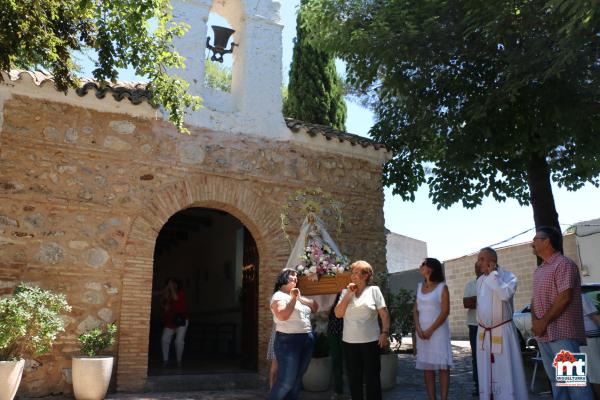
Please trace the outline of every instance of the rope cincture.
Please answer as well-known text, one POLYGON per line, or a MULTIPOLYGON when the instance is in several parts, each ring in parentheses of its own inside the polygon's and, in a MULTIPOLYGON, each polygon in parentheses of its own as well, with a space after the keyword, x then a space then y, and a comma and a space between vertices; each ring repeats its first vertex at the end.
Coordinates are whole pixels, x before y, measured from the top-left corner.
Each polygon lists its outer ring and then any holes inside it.
POLYGON ((478 322, 479 326, 484 329, 482 341, 481 350, 485 349, 484 348, 484 342, 487 334, 489 331, 490 347, 490 400, 494 400, 493 389, 492 385, 493 383, 493 365, 495 361, 494 353, 492 351, 492 347, 493 343, 492 338, 492 330, 503 325, 508 323, 512 321, 512 318, 490 327, 487 327, 482 324, 478 322))

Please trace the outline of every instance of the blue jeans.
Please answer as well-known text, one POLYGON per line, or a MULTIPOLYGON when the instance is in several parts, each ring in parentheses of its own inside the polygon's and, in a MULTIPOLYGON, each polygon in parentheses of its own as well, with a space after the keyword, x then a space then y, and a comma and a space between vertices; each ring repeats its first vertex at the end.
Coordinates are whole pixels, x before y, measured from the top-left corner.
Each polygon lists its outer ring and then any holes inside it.
POLYGON ((553 365, 553 361, 556 354, 562 350, 566 350, 572 353, 579 353, 579 349, 580 345, 578 341, 573 339, 568 339, 564 340, 559 340, 548 342, 538 342, 540 352, 543 362, 544 368, 552 384, 553 400, 586 400, 593 399, 593 395, 589 381, 585 387, 572 387, 556 386, 555 375, 555 369, 553 365))
POLYGON ((278 365, 277 377, 268 398, 270 400, 297 400, 301 388, 302 378, 308 367, 312 356, 314 345, 314 338, 313 333, 306 333, 288 334, 277 332, 275 338, 274 347, 275 355, 278 365))

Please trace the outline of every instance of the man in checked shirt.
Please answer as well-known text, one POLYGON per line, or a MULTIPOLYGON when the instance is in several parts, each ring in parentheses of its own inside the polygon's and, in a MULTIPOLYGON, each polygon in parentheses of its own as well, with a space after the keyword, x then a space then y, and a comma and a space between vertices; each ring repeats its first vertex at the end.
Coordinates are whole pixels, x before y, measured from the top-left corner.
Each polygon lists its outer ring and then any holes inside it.
POLYGON ((532 330, 536 338, 543 361, 544 368, 552 384, 553 399, 559 399, 588 400, 593 398, 590 383, 583 387, 573 386, 556 386, 555 371, 553 364, 554 356, 562 350, 566 350, 572 353, 579 353, 579 346, 586 343, 584 327, 581 294, 581 282, 578 267, 572 260, 566 257, 560 252, 562 237, 561 233, 550 227, 539 227, 536 231, 532 244, 534 254, 543 260, 534 273, 533 282, 533 297, 531 303, 532 330))

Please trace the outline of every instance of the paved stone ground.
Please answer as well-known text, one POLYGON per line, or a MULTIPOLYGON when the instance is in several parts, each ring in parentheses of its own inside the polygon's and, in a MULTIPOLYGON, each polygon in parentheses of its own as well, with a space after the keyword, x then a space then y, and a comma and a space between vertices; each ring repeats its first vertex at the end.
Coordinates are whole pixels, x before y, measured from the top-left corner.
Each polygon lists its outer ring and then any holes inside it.
MULTIPOLYGON (((421 371, 415 369, 415 357, 411 354, 399 354, 399 369, 397 382, 397 386, 389 391, 385 392, 383 398, 386 400, 417 400, 427 399, 423 375, 421 371)), ((478 399, 478 396, 471 396, 473 387, 472 376, 471 351, 468 342, 462 341, 453 341, 453 353, 455 365, 450 374, 450 382, 449 399, 453 400, 478 399)), ((543 390, 545 385, 544 378, 545 375, 543 371, 537 371, 535 390, 543 390)), ((550 394, 530 394, 530 400, 552 399, 550 394)), ((525 364, 526 368, 526 380, 529 385, 531 378, 532 368, 529 368, 529 360, 526 358, 525 364)))
MULTIPOLYGON (((267 390, 240 390, 238 391, 210 391, 188 392, 152 393, 128 394, 110 394, 107 399, 122 400, 258 400, 267 398, 267 390)), ((422 400, 427 398, 422 372, 415 369, 415 360, 413 354, 398 354, 398 367, 399 365, 397 384, 393 389, 384 392, 383 400, 422 400)), ((453 350, 455 366, 451 371, 449 400, 462 400, 477 399, 479 396, 471 396, 472 387, 471 360, 470 349, 467 342, 461 341, 453 341, 453 350)), ((322 392, 318 393, 302 392, 300 400, 326 400, 331 398, 331 392, 322 392)), ((542 390, 547 389, 544 372, 542 370, 537 373, 535 390, 542 390)), ((524 355, 527 382, 530 383, 532 371, 532 366, 527 355, 524 355)), ((530 394, 529 400, 551 400, 551 394, 530 394)), ((59 400, 68 399, 68 397, 50 397, 49 400, 59 400)))
MULTIPOLYGON (((423 400, 427 398, 422 371, 415 369, 415 358, 412 354, 402 353, 398 355, 398 373, 397 384, 394 388, 383 393, 383 400, 423 400)), ((473 385, 472 380, 471 352, 468 341, 453 341, 453 353, 455 365, 451 372, 450 381, 449 400, 461 400, 478 399, 478 396, 472 396, 473 385)), ((535 391, 546 390, 545 373, 540 369, 536 375, 535 391)), ((331 393, 325 393, 314 394, 303 392, 301 400, 311 400, 330 399, 331 393)), ((529 385, 531 381, 532 367, 527 355, 524 355, 526 372, 526 380, 529 385)), ((553 397, 549 394, 530 394, 530 400, 548 400, 553 397)), ((438 391, 437 396, 440 396, 438 391)))

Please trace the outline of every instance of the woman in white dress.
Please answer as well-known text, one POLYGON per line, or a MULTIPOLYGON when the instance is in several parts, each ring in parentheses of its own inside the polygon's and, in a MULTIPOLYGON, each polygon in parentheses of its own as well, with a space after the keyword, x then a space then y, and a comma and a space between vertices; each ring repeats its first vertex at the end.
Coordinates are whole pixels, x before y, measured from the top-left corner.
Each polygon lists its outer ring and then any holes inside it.
POLYGON ((449 291, 444 282, 445 279, 440 261, 434 258, 426 258, 420 267, 420 273, 424 278, 424 282, 418 284, 416 301, 413 312, 417 336, 416 341, 417 352, 416 363, 416 368, 424 371, 424 376, 428 398, 432 400, 436 400, 435 379, 435 371, 439 371, 441 399, 446 400, 448 396, 449 382, 449 369, 453 365, 448 317, 449 311, 449 291))

